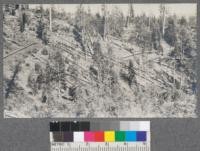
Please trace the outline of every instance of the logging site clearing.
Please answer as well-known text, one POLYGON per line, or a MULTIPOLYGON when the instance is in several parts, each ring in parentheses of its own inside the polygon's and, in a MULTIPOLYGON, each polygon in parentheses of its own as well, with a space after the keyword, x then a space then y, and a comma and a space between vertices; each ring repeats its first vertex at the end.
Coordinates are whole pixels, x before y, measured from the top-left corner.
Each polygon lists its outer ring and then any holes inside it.
POLYGON ((3 35, 3 40, 4 54, 3 58, 4 70, 3 76, 4 80, 4 113, 5 117, 98 117, 196 117, 195 111, 197 102, 196 95, 196 76, 195 72, 196 40, 196 20, 195 16, 188 19, 181 17, 167 15, 164 5, 159 8, 161 13, 159 17, 150 17, 144 14, 139 16, 134 15, 134 8, 129 4, 130 13, 126 16, 121 13, 119 9, 114 9, 108 13, 106 5, 102 5, 102 14, 92 14, 89 8, 85 8, 81 5, 77 5, 77 13, 71 14, 64 12, 58 12, 52 7, 47 9, 40 6, 33 8, 27 6, 17 5, 4 6, 3 35))

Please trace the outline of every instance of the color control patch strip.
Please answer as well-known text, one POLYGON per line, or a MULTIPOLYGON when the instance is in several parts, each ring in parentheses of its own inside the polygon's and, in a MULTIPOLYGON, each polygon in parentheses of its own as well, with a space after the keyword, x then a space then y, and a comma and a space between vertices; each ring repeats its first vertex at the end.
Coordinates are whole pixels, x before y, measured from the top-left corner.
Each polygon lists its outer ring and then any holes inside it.
POLYGON ((62 121, 58 122, 50 122, 50 139, 51 151, 150 151, 150 121, 62 121))
POLYGON ((129 121, 99 122, 93 122, 83 121, 79 122, 69 121, 64 121, 62 122, 51 122, 50 125, 50 134, 51 142, 146 142, 148 139, 148 131, 150 131, 150 123, 147 121, 129 121))
POLYGON ((53 132, 52 135, 53 135, 52 137, 54 142, 135 142, 140 141, 144 142, 147 141, 147 132, 145 131, 96 131, 94 132, 90 131, 86 131, 84 132, 53 132))

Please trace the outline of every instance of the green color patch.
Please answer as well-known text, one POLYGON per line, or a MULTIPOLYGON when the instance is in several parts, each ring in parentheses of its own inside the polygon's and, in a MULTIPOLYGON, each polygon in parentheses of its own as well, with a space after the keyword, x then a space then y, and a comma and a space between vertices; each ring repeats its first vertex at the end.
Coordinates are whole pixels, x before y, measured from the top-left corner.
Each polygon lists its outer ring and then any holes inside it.
POLYGON ((125 141, 125 132, 123 131, 116 131, 115 134, 115 140, 116 142, 120 142, 125 141))

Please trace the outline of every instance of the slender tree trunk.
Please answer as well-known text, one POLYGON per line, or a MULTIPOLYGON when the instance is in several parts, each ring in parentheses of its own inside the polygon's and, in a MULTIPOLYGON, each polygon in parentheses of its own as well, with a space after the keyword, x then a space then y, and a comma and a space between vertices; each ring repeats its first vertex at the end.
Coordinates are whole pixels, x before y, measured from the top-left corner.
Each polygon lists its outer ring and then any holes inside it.
POLYGON ((162 33, 164 37, 165 31, 165 24, 166 20, 165 22, 166 19, 165 14, 165 10, 164 8, 163 15, 163 26, 162 24, 163 28, 162 26, 162 33))
POLYGON ((173 78, 174 76, 173 83, 173 92, 175 92, 175 59, 174 61, 174 65, 173 78))
POLYGON ((163 37, 165 33, 165 29, 166 15, 166 6, 162 4, 160 6, 160 13, 162 24, 162 35, 163 37))
POLYGON ((102 6, 102 10, 103 18, 102 16, 103 20, 103 38, 105 41, 106 33, 106 29, 107 31, 106 26, 106 6, 104 3, 102 6))
MULTIPOLYGON (((81 8, 81 19, 82 33, 81 37, 82 35, 82 41, 84 45, 87 41, 86 40, 86 26, 85 28, 86 24, 85 19, 84 10, 83 12, 81 8)), ((87 60, 87 51, 85 48, 85 60, 87 60)), ((81 7, 81 6, 80 5, 80 7, 81 7)))
POLYGON ((149 18, 149 31, 150 29, 151 20, 149 16, 149 18))
POLYGON ((49 12, 49 23, 50 23, 49 27, 51 32, 52 32, 52 7, 50 5, 49 12))
MULTIPOLYGON (((181 63, 182 65, 184 53, 183 50, 183 44, 181 39, 181 63)), ((181 75, 180 80, 180 90, 182 87, 182 71, 181 73, 180 77, 181 75)))

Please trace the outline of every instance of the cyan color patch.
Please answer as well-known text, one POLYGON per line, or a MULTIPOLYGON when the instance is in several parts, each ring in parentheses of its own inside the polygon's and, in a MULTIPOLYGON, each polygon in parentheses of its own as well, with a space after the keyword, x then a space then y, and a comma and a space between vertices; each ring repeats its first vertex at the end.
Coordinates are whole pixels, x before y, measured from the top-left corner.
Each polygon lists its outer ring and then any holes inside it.
POLYGON ((125 140, 128 142, 132 141, 136 141, 137 140, 136 137, 136 131, 126 131, 125 136, 125 140))

